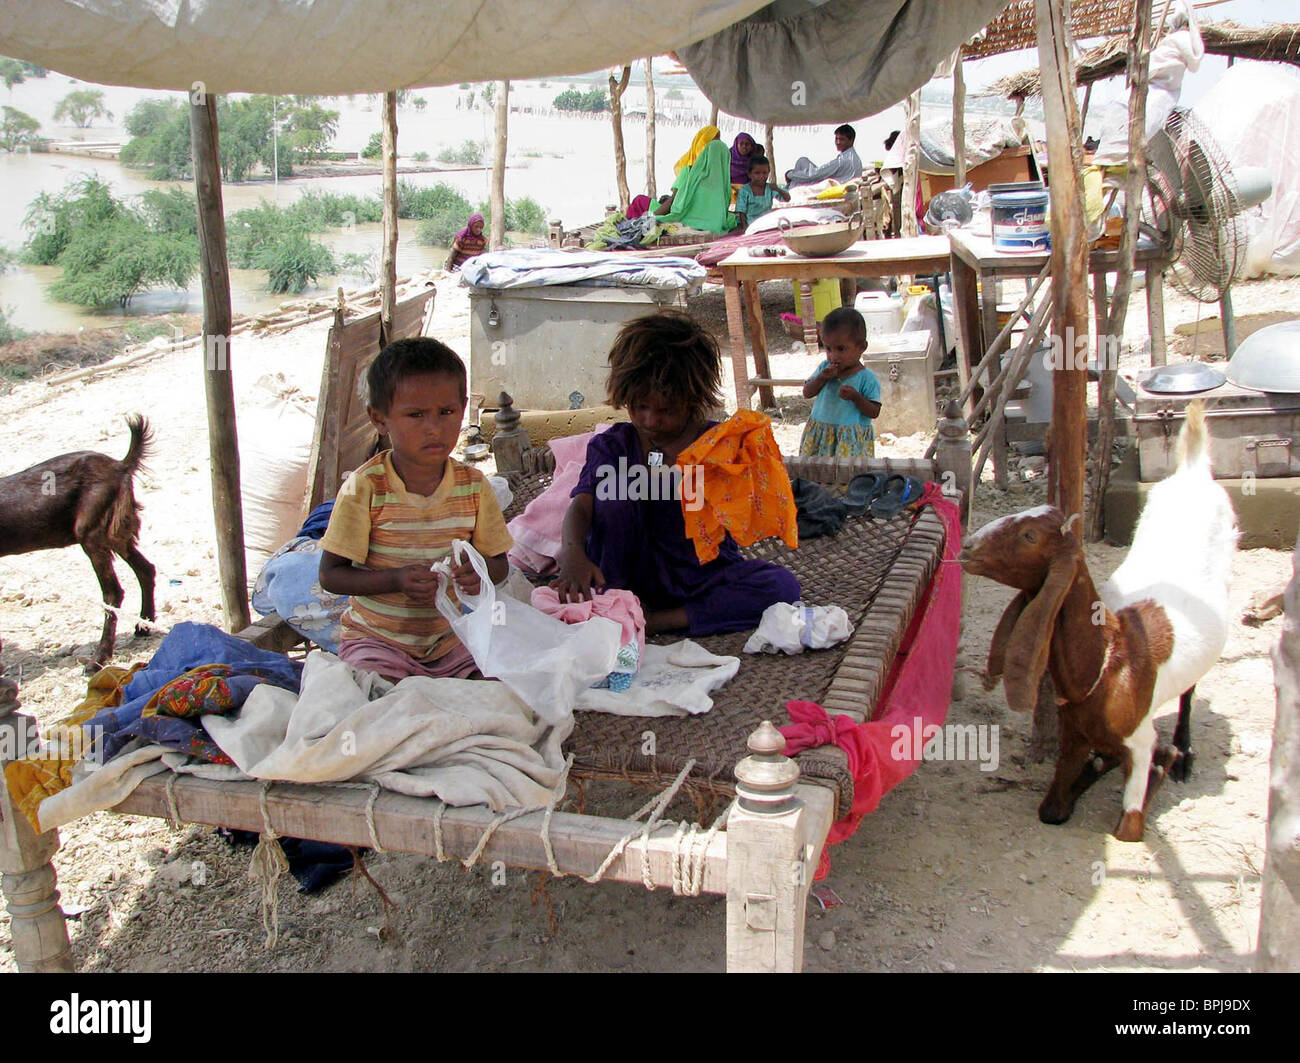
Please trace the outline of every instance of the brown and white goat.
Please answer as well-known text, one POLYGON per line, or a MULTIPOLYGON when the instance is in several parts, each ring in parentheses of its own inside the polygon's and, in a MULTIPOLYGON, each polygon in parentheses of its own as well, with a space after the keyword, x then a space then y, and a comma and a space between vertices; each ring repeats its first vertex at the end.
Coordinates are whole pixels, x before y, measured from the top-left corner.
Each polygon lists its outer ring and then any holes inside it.
POLYGON ((1181 782, 1191 767, 1190 714, 1194 684, 1219 660, 1228 632, 1228 580, 1236 539, 1235 517, 1228 497, 1211 473, 1203 407, 1196 401, 1188 406, 1178 471, 1152 489, 1127 558, 1099 594, 1088 571, 1074 518, 1046 505, 991 522, 969 539, 961 555, 965 570, 1019 589, 995 629, 989 656, 988 678, 1003 676, 1006 700, 1013 710, 1032 712, 1043 672, 1050 669, 1060 707, 1060 752, 1053 781, 1038 811, 1043 823, 1066 822, 1079 796, 1106 771, 1119 763, 1125 774, 1123 813, 1114 834, 1122 841, 1140 841, 1150 800, 1166 772, 1181 782), (1154 718, 1159 709, 1175 698, 1182 699, 1173 747, 1158 747, 1154 718))
MULTIPOLYGON (((116 610, 123 602, 123 590, 114 571, 112 555, 116 553, 126 561, 141 584, 141 620, 152 621, 155 617, 155 567, 138 551, 139 509, 133 494, 133 477, 147 455, 153 437, 146 419, 137 414, 127 418, 131 437, 126 457, 120 461, 96 452, 82 451, 61 455, 0 480, 0 557, 80 544, 92 563, 106 604, 116 610)), ((106 609, 102 634, 92 664, 102 666, 112 654, 117 620, 115 612, 106 609)), ((139 623, 135 633, 144 634, 147 629, 139 623)))

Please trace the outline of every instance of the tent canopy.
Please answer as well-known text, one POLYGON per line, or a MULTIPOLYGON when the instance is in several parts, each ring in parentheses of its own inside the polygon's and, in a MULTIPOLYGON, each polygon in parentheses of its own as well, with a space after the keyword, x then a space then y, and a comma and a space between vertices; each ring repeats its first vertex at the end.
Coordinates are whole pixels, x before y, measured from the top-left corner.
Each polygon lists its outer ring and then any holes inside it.
POLYGON ((936 65, 1004 8, 1007 0, 776 0, 608 0, 298 0, 28 0, 0 6, 0 53, 28 60, 88 82, 180 91, 326 95, 364 93, 473 81, 567 75, 675 50, 707 96, 726 112, 766 123, 801 125, 843 121, 878 112, 898 102, 927 81, 936 65))
POLYGON ((400 88, 571 74, 660 54, 713 34, 760 8, 764 0, 565 0, 230 0, 25 0, 0 5, 0 53, 33 62, 88 82, 189 92, 197 82, 211 93, 240 92, 327 95, 382 92, 400 88))

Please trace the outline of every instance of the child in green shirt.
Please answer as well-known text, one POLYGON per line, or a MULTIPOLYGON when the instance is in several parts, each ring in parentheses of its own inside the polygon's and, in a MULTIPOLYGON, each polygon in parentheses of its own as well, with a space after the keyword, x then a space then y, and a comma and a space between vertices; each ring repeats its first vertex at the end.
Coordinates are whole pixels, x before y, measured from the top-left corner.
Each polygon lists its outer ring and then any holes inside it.
POLYGON ((738 229, 747 226, 772 209, 773 199, 778 196, 785 201, 789 201, 790 195, 774 183, 768 184, 771 169, 769 160, 761 155, 753 155, 749 162, 749 183, 741 186, 737 194, 735 209, 737 216, 738 229))

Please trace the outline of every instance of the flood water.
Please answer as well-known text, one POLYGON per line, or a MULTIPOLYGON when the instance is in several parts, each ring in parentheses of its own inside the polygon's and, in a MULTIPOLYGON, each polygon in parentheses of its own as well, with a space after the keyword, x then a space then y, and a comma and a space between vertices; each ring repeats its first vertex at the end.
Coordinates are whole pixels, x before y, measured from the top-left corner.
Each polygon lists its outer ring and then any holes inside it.
MULTIPOLYGON (((583 118, 544 113, 557 93, 572 85, 582 90, 604 82, 556 79, 512 84, 509 141, 505 192, 508 198, 532 197, 570 229, 601 218, 605 205, 617 202, 612 130, 608 115, 583 118)), ((77 173, 92 172, 109 182, 120 197, 167 186, 113 161, 58 153, 0 155, 0 245, 18 249, 27 237, 22 221, 31 200, 40 192, 57 192, 77 173)), ((466 108, 470 91, 451 86, 414 90, 428 102, 422 111, 409 105, 399 110, 399 164, 413 164, 410 156, 422 151, 435 160, 439 152, 469 140, 491 143, 493 116, 488 110, 466 108)), ((41 121, 41 134, 56 140, 125 142, 124 118, 137 101, 170 94, 104 86, 105 102, 115 117, 82 130, 52 121, 56 102, 80 83, 53 73, 14 85, 7 102, 41 121)), ((112 326, 124 320, 118 313, 101 313, 49 299, 48 286, 59 276, 57 268, 20 266, 0 275, 0 306, 8 307, 16 324, 30 331, 71 331, 112 326)), ((672 183, 672 164, 689 145, 698 123, 692 115, 708 116, 708 103, 687 79, 657 76, 657 109, 680 114, 680 121, 658 125, 655 169, 660 194, 672 183)), ((370 175, 252 182, 222 186, 227 215, 265 199, 286 206, 308 189, 378 195, 382 178, 370 175)), ((326 105, 340 113, 334 149, 359 151, 382 123, 376 97, 327 99, 326 105)), ((805 154, 821 162, 834 153, 830 126, 776 130, 778 168, 805 154)), ((236 314, 270 310, 289 297, 267 292, 265 271, 231 270, 232 300, 236 314)), ((197 276, 188 291, 158 290, 136 295, 125 315, 202 311, 201 293, 197 276)), ((490 172, 482 169, 404 175, 419 187, 446 182, 476 204, 488 199, 490 172)), ((381 226, 357 225, 352 231, 328 230, 314 236, 337 254, 352 252, 380 256, 381 226)), ((398 274, 441 265, 446 249, 420 246, 414 239, 419 222, 406 221, 399 228, 398 274)), ((901 106, 857 122, 859 154, 868 162, 882 155, 881 140, 901 123, 901 106)), ((628 179, 634 196, 646 186, 644 120, 624 120, 628 179)), ((350 287, 366 284, 365 276, 324 277, 301 297, 331 294, 339 284, 350 287)), ((762 140, 762 128, 723 117, 723 134, 728 143, 742 126, 762 140)), ((633 83, 624 97, 625 110, 644 110, 644 88, 633 83)))

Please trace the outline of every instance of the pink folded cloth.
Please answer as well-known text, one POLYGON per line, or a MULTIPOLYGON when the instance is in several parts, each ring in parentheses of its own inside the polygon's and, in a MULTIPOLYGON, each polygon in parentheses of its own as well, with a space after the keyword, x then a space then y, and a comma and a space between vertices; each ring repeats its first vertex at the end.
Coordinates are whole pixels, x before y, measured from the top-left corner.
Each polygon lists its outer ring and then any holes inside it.
POLYGON ((375 638, 342 639, 338 656, 344 662, 357 669, 374 672, 394 683, 411 676, 421 676, 431 678, 471 678, 479 672, 478 666, 467 648, 456 638, 449 636, 454 645, 442 656, 431 662, 421 662, 394 646, 375 638))
POLYGON ((570 496, 585 463, 588 442, 596 434, 608 428, 609 424, 601 423, 593 432, 550 440, 550 446, 556 458, 552 484, 528 505, 521 514, 506 525, 516 545, 508 553, 509 560, 522 570, 539 575, 546 575, 555 568, 554 560, 559 554, 562 541, 562 523, 570 502, 570 496))
POLYGON ((625 645, 635 641, 638 647, 638 660, 645 652, 645 622, 642 608, 637 596, 628 590, 612 589, 593 594, 592 599, 568 603, 561 602, 556 591, 550 587, 539 587, 532 590, 531 605, 540 611, 568 623, 579 623, 594 617, 603 617, 619 622, 621 629, 620 645, 625 645))

